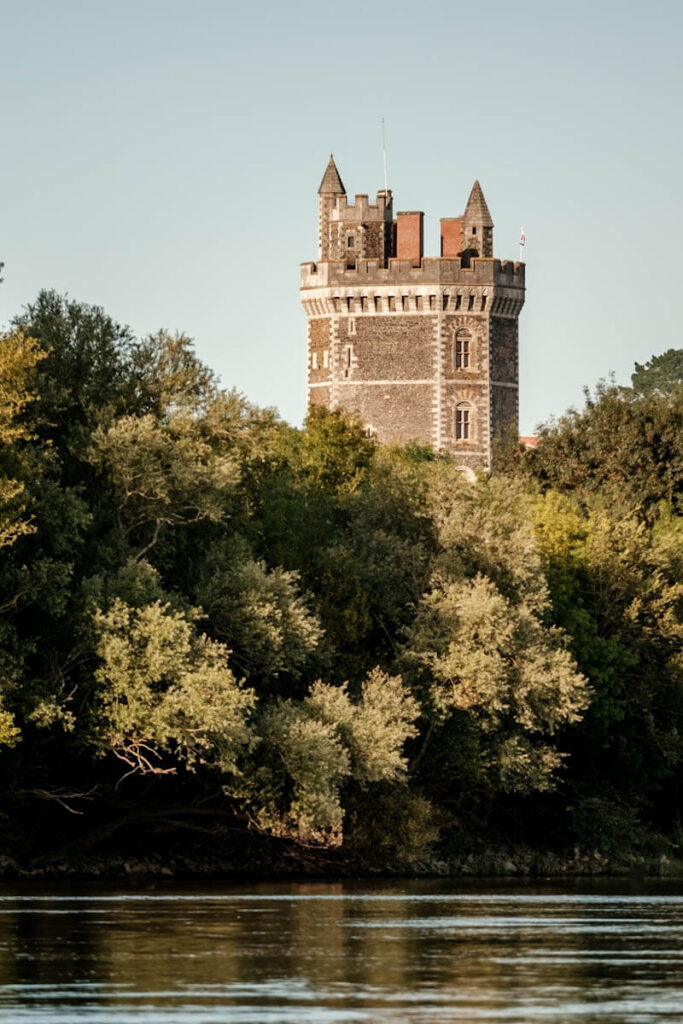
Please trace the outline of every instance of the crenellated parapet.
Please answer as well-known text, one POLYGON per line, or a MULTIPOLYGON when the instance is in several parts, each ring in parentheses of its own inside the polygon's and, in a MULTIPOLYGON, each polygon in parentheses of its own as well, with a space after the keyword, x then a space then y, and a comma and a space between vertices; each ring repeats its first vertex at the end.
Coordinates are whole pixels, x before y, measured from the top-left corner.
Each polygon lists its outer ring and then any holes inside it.
POLYGON ((370 221, 383 221, 392 219, 392 195, 390 190, 379 192, 375 203, 370 203, 368 194, 356 194, 353 202, 349 202, 346 195, 336 197, 330 215, 332 220, 351 223, 358 223, 370 221))
POLYGON ((410 260, 388 259, 386 267, 377 259, 360 259, 352 270, 342 261, 336 260, 332 261, 308 262, 301 264, 301 289, 321 288, 400 285, 479 286, 491 285, 525 289, 525 263, 488 258, 473 258, 466 267, 460 258, 425 257, 420 266, 415 267, 410 260))

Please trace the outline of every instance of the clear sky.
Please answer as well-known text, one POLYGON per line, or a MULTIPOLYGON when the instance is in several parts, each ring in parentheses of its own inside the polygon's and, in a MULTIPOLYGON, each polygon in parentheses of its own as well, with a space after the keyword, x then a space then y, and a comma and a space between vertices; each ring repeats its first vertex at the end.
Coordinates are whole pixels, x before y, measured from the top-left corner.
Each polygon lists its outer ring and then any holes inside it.
POLYGON ((396 209, 425 210, 427 255, 438 255, 438 217, 461 214, 474 179, 479 177, 495 222, 495 255, 517 259, 520 224, 526 228, 527 302, 520 321, 521 431, 582 401, 582 388, 613 371, 626 384, 635 361, 683 344, 680 329, 682 195, 683 4, 678 0, 577 0, 566 4, 521 0, 320 3, 193 0, 0 0, 0 259, 6 263, 0 294, 0 323, 4 324, 45 286, 100 306, 142 335, 162 326, 194 336, 199 354, 223 379, 259 404, 276 405, 286 419, 298 424, 305 410, 305 320, 298 298, 299 263, 316 257, 316 191, 331 150, 349 193, 374 193, 382 187, 381 118, 386 120, 389 174, 396 209))

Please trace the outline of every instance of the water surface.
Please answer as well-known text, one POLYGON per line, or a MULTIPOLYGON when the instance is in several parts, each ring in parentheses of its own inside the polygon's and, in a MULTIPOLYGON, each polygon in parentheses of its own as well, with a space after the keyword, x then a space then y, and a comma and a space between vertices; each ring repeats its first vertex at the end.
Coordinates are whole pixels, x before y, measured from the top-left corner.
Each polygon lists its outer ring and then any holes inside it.
POLYGON ((644 1024, 683 1020, 683 889, 661 884, 642 888, 620 883, 576 887, 462 884, 433 882, 288 884, 266 886, 137 890, 0 887, 0 1021, 30 1024, 211 1024, 215 1022, 305 1024, 464 1022, 644 1024))

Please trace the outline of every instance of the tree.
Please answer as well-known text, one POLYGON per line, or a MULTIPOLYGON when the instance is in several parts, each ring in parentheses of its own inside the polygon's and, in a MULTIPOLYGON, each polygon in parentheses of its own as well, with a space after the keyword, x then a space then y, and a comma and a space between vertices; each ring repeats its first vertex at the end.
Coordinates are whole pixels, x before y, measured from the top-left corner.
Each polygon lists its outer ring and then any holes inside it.
POLYGON ((565 637, 559 630, 547 629, 528 605, 509 602, 491 581, 478 574, 472 581, 437 582, 422 601, 408 639, 406 654, 408 661, 421 669, 423 702, 437 723, 442 723, 451 715, 460 715, 462 730, 475 729, 481 733, 481 743, 488 763, 483 772, 494 789, 522 792, 552 788, 562 756, 549 741, 562 726, 579 720, 589 701, 586 680, 577 673, 574 660, 567 650, 565 637))
POLYGON ((295 471, 308 482, 330 491, 352 491, 357 487, 366 468, 370 465, 376 446, 368 437, 362 423, 339 410, 330 411, 322 407, 315 407, 309 411, 303 432, 290 436, 293 442, 288 458, 295 471))
MULTIPOLYGON (((20 469, 21 458, 17 445, 31 438, 30 430, 22 419, 22 414, 28 405, 36 399, 36 394, 31 390, 30 381, 32 372, 44 356, 36 340, 19 330, 0 336, 0 465, 14 474, 20 469)), ((33 531, 34 526, 22 516, 21 497, 24 491, 24 483, 3 474, 0 478, 0 547, 14 543, 18 537, 33 531)))
MULTIPOLYGON (((30 440, 31 434, 22 418, 23 411, 36 397, 29 384, 32 372, 44 356, 35 339, 28 337, 21 329, 0 337, 0 464, 4 472, 0 476, 0 547, 7 547, 35 530, 35 524, 25 516, 25 506, 22 501, 26 484, 15 476, 23 475, 21 443, 30 440)), ((20 736, 14 715, 4 708, 2 695, 0 692, 0 746, 13 746, 20 736)), ((13 673, 11 668, 8 674, 10 679, 13 673)), ((9 668, 5 659, 4 669, 9 668)))
MULTIPOLYGON (((478 785, 483 792, 526 792, 551 788, 562 758, 553 741, 562 726, 579 720, 589 701, 589 689, 567 649, 567 639, 561 630, 547 627, 548 593, 534 539, 531 503, 518 482, 499 477, 468 485, 448 468, 437 470, 432 481, 430 501, 440 547, 432 563, 431 579, 407 631, 403 655, 407 676, 420 699, 428 725, 420 760, 431 738, 433 770, 444 775, 451 743, 460 744, 467 749, 469 785, 478 785)), ((465 783, 456 766, 450 782, 454 790, 465 783)))
POLYGON ((134 337, 129 329, 117 323, 99 307, 76 302, 53 291, 44 291, 14 321, 15 327, 36 339, 46 357, 35 374, 35 388, 40 397, 32 412, 32 425, 41 438, 49 438, 65 456, 76 444, 82 451, 85 446, 82 439, 84 429, 92 429, 101 418, 112 410, 125 411, 126 395, 130 393, 130 354, 134 337))
POLYGON ((204 434, 201 421, 186 412, 178 411, 160 423, 153 415, 119 417, 108 428, 100 427, 94 432, 90 460, 110 478, 115 488, 117 518, 122 537, 133 547, 135 559, 142 558, 156 543, 162 528, 196 523, 206 519, 219 520, 224 513, 226 492, 233 491, 239 478, 239 465, 232 455, 218 450, 204 434))
POLYGON ((269 706, 263 713, 260 726, 262 745, 256 748, 258 759, 244 788, 244 798, 259 825, 277 835, 292 837, 303 843, 336 846, 343 841, 343 789, 352 781, 364 787, 383 782, 405 781, 407 763, 402 751, 405 742, 416 734, 414 723, 420 712, 417 703, 408 693, 399 677, 390 677, 376 669, 363 681, 358 701, 351 700, 346 685, 334 686, 319 681, 311 686, 308 696, 302 701, 280 700, 269 706))
POLYGON ((228 666, 228 649, 196 632, 192 613, 184 614, 158 601, 135 608, 118 598, 105 610, 95 610, 93 622, 99 664, 94 673, 97 689, 92 708, 92 742, 100 755, 112 753, 136 773, 174 773, 180 764, 190 768, 205 762, 225 773, 236 773, 239 754, 252 742, 246 718, 255 702, 254 693, 238 684, 228 666))
POLYGON ((556 422, 541 428, 537 447, 524 454, 521 467, 545 489, 549 488, 566 493, 603 493, 608 500, 625 503, 651 519, 659 502, 666 499, 679 511, 683 506, 683 388, 676 388, 669 394, 650 393, 644 398, 604 382, 597 386, 594 396, 586 391, 586 405, 583 411, 571 410, 556 422))
POLYGON ((129 357, 131 390, 131 400, 135 413, 140 416, 151 415, 160 420, 172 413, 185 410, 195 413, 205 413, 209 404, 217 398, 219 390, 215 374, 200 361, 193 349, 192 340, 182 333, 174 334, 161 330, 132 345, 129 357))
POLYGON ((232 662, 249 679, 254 679, 262 690, 284 673, 291 680, 299 677, 303 668, 318 647, 322 634, 318 619, 310 610, 310 596, 301 595, 299 573, 279 567, 269 570, 263 561, 254 559, 246 541, 238 535, 213 541, 201 565, 194 596, 209 618, 213 635, 230 646, 232 662))
MULTIPOLYGON (((653 527, 643 522, 627 507, 607 504, 595 497, 589 504, 550 491, 539 502, 535 515, 538 543, 550 587, 554 621, 568 633, 571 651, 592 685, 593 700, 582 724, 570 736, 574 782, 579 791, 600 785, 621 794, 631 807, 651 805, 659 790, 676 779, 683 761, 683 681, 682 552, 683 520, 661 505, 653 527)), ((676 792, 663 816, 679 815, 676 792)))
POLYGON ((644 364, 635 363, 635 371, 631 376, 631 384, 633 392, 640 397, 646 397, 650 395, 668 396, 672 394, 675 389, 683 385, 683 349, 675 349, 671 348, 657 356, 653 356, 644 364))

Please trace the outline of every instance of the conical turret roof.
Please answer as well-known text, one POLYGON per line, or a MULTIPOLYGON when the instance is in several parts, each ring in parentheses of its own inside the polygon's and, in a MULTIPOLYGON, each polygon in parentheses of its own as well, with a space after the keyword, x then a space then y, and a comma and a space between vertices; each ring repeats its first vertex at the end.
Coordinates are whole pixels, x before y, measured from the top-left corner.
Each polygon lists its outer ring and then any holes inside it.
POLYGON ((475 220, 483 226, 490 227, 494 226, 482 189, 478 180, 476 180, 472 188, 467 204, 464 215, 466 220, 475 220))
POLYGON ((330 154, 330 158, 318 190, 318 194, 347 194, 341 179, 332 154, 330 154))

